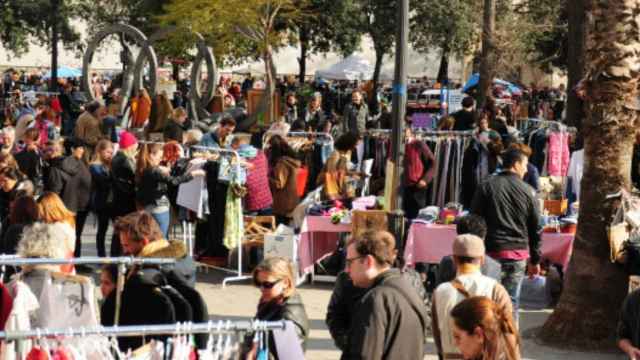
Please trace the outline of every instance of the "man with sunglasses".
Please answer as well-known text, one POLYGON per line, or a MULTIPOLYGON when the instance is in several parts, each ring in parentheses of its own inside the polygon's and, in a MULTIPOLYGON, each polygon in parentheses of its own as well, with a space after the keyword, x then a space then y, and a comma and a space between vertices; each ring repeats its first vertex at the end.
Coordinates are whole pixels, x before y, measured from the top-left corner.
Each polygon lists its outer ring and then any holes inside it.
POLYGON ((393 235, 385 231, 368 231, 352 241, 347 248, 346 269, 356 287, 368 289, 355 308, 347 342, 342 359, 418 359, 424 357, 424 345, 427 326, 427 316, 424 304, 415 290, 398 269, 391 268, 396 256, 393 235))

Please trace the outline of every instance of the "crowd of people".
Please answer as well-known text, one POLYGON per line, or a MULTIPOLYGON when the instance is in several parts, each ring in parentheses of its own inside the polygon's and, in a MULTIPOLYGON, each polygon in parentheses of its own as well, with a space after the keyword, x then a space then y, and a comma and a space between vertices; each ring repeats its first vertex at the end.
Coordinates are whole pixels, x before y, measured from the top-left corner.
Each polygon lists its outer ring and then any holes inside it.
MULTIPOLYGON (((0 154, 0 248, 4 254, 17 254, 24 257, 70 258, 83 256, 82 235, 87 218, 94 213, 98 226, 96 240, 98 256, 107 256, 107 231, 113 227, 110 256, 165 257, 177 259, 176 266, 133 268, 129 272, 122 296, 127 299, 120 315, 120 325, 207 321, 209 315, 203 298, 195 289, 195 266, 182 242, 169 239, 180 209, 175 200, 179 185, 207 176, 203 169, 186 170, 185 155, 193 145, 236 150, 247 173, 242 207, 246 214, 274 215, 279 224, 291 224, 293 213, 307 193, 309 164, 304 164, 285 136, 289 131, 311 130, 332 135, 335 141, 313 183, 325 201, 349 201, 356 197, 364 173, 350 164, 363 162, 359 148, 368 129, 389 126, 388 110, 370 111, 367 89, 354 89, 340 112, 325 103, 328 89, 319 85, 304 102, 282 82, 279 87, 284 96, 282 118, 275 122, 264 147, 256 145, 253 134, 235 132, 238 122, 231 116, 223 116, 209 132, 193 127, 185 103, 160 92, 153 100, 143 88, 131 101, 131 131, 118 131, 121 100, 118 92, 103 88, 104 80, 94 79, 96 101, 78 103, 73 82, 65 83, 61 97, 47 95, 23 96, 5 115, 0 154), (158 290, 169 283, 183 300, 158 290), (163 141, 149 141, 150 135, 160 133, 163 141)), ((470 214, 457 219, 457 232, 450 257, 442 260, 434 293, 429 295, 419 274, 401 265, 394 236, 386 231, 367 231, 348 240, 344 257, 345 271, 339 274, 327 309, 326 322, 343 359, 421 359, 429 329, 433 332, 437 353, 443 359, 521 359, 518 314, 522 278, 540 273, 540 211, 536 195, 539 173, 528 162, 532 150, 518 139, 514 113, 490 100, 484 108, 476 110, 474 100, 468 96, 462 101, 463 109, 439 120, 438 129, 471 132, 474 140, 489 150, 486 173, 467 191, 470 214)), ((283 257, 266 258, 253 270, 253 283, 261 292, 256 318, 262 320, 292 320, 302 348, 306 347, 310 326, 302 297, 297 292, 293 263, 283 257)), ((439 164, 431 149, 414 136, 410 122, 406 134, 404 203, 407 219, 413 219, 429 204, 425 193, 439 164)), ((640 353, 634 309, 637 292, 627 300, 620 330, 620 347, 630 355, 640 353)), ((102 306, 100 319, 104 325, 114 324, 116 269, 106 266, 101 273, 102 306)), ((76 273, 74 266, 21 268, 22 278, 38 298, 46 272, 76 273)), ((252 84, 230 82, 218 88, 228 106, 240 106, 252 84)), ((141 338, 120 339, 122 350, 141 346, 141 338)), ((257 358, 255 343, 248 337, 244 345, 248 358, 257 358)))

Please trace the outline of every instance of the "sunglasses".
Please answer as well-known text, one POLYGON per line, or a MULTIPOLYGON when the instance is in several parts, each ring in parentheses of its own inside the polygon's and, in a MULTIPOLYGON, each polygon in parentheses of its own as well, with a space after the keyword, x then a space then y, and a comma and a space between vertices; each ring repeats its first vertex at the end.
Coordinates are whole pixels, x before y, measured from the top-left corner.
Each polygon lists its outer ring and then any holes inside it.
POLYGON ((283 279, 278 279, 278 280, 271 282, 257 282, 255 283, 256 287, 263 289, 271 289, 283 279))

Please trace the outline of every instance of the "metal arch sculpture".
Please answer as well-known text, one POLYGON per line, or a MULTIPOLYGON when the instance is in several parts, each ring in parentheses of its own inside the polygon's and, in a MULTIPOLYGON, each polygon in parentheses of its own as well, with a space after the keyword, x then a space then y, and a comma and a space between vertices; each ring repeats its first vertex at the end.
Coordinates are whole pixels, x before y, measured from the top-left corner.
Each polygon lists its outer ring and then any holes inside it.
MULTIPOLYGON (((206 44, 204 37, 200 33, 194 32, 194 36, 196 37, 197 55, 192 67, 191 78, 191 88, 189 96, 191 106, 197 121, 199 117, 207 117, 211 115, 206 109, 206 107, 214 96, 214 89, 218 79, 217 67, 215 58, 212 52, 206 44), (204 94, 201 93, 199 84, 201 72, 200 65, 205 60, 208 73, 213 81, 208 81, 204 94)), ((149 58, 147 53, 141 52, 136 60, 134 68, 134 84, 139 87, 142 86, 142 76, 144 64, 149 58)), ((143 48, 152 48, 154 43, 165 38, 178 28, 174 26, 170 26, 162 29, 151 35, 143 44, 143 48)), ((150 96, 155 96, 156 82, 155 72, 151 85, 153 90, 150 90, 150 96)), ((157 59, 151 58, 151 63, 156 62, 157 64, 157 59)), ((152 56, 156 56, 154 52, 152 56)))
MULTIPOLYGON (((141 54, 145 54, 146 58, 150 59, 150 65, 151 69, 150 73, 151 87, 150 92, 155 93, 156 89, 156 77, 158 65, 157 61, 157 57, 153 48, 147 45, 147 37, 138 29, 130 25, 124 24, 110 24, 98 32, 92 39, 88 46, 83 58, 83 80, 82 84, 84 89, 88 94, 91 100, 96 100, 90 90, 91 86, 89 76, 91 63, 95 52, 99 44, 109 35, 115 35, 123 33, 131 37, 134 41, 141 49, 141 54)), ((122 95, 123 99, 120 108, 120 112, 123 113, 128 103, 128 99, 133 86, 132 78, 133 80, 134 70, 130 64, 126 64, 126 72, 123 77, 122 95)))

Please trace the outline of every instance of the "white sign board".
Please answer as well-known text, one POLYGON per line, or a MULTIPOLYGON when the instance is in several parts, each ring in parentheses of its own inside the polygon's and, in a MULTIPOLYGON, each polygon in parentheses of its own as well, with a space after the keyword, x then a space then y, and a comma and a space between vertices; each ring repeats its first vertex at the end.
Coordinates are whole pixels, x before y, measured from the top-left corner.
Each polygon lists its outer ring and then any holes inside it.
MULTIPOLYGON (((467 95, 461 92, 463 91, 459 90, 450 90, 448 96, 448 104, 449 114, 451 114, 458 111, 462 109, 462 101, 467 95)), ((445 102, 446 100, 446 92, 445 94, 445 102)))

